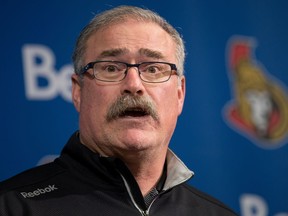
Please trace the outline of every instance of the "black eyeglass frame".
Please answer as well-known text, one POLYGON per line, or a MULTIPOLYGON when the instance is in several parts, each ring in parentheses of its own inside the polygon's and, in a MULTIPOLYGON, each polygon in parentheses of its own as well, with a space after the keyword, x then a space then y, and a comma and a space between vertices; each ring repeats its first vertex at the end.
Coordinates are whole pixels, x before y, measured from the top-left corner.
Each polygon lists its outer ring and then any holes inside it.
POLYGON ((172 75, 176 75, 179 76, 176 64, 165 62, 158 61, 144 62, 133 64, 128 63, 119 61, 107 60, 100 60, 92 62, 89 63, 85 66, 83 68, 80 72, 80 75, 82 75, 86 73, 89 69, 93 69, 95 64, 98 63, 104 62, 119 63, 126 65, 127 68, 125 72, 123 73, 125 74, 123 78, 119 80, 116 81, 102 80, 98 78, 96 78, 94 70, 93 71, 93 77, 98 80, 104 82, 119 82, 125 79, 127 75, 129 68, 136 67, 139 74, 140 79, 144 82, 151 83, 161 83, 166 82, 170 79, 172 75), (168 76, 167 80, 153 82, 145 80, 141 77, 141 73, 139 70, 139 66, 145 64, 153 64, 156 63, 160 63, 169 65, 171 69, 169 77, 168 76))

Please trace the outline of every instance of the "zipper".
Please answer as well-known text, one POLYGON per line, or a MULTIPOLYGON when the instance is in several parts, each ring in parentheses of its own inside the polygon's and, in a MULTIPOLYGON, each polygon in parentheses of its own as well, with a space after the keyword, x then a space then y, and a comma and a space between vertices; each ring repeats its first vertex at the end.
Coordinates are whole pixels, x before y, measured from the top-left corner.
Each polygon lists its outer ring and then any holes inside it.
POLYGON ((159 196, 165 192, 166 191, 161 191, 153 200, 149 206, 145 213, 146 213, 146 216, 149 216, 149 213, 151 208, 153 204, 158 198, 159 196))
POLYGON ((149 215, 146 211, 142 211, 142 216, 149 216, 149 215))
MULTIPOLYGON (((131 191, 130 187, 128 183, 122 174, 120 173, 121 176, 124 182, 125 186, 127 190, 131 200, 133 204, 136 208, 141 214, 143 216, 149 216, 149 212, 147 209, 146 211, 141 209, 136 202, 131 192, 131 191)), ((149 208, 151 206, 150 204, 149 208)))
POLYGON ((139 207, 134 198, 131 192, 131 191, 130 187, 128 183, 122 174, 119 171, 119 173, 123 180, 126 188, 128 192, 130 198, 133 204, 136 208, 141 214, 143 216, 149 216, 149 213, 151 208, 153 204, 157 199, 159 196, 160 195, 164 193, 165 191, 160 192, 153 200, 147 209, 148 210, 143 210, 139 207))

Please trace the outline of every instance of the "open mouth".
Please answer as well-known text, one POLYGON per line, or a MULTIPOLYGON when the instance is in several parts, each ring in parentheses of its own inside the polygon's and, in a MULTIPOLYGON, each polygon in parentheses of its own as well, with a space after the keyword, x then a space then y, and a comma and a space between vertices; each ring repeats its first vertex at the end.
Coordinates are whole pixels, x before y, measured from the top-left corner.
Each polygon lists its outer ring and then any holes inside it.
POLYGON ((121 113, 120 117, 141 117, 149 115, 149 113, 145 110, 141 108, 137 108, 137 107, 135 108, 128 108, 123 112, 121 113))

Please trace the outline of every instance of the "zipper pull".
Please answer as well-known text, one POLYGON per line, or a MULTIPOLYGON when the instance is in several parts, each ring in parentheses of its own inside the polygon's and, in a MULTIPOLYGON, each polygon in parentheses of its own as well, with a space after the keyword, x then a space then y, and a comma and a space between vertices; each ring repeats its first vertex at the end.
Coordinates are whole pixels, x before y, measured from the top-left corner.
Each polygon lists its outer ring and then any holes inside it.
POLYGON ((149 216, 148 211, 143 211, 141 212, 142 216, 149 216))

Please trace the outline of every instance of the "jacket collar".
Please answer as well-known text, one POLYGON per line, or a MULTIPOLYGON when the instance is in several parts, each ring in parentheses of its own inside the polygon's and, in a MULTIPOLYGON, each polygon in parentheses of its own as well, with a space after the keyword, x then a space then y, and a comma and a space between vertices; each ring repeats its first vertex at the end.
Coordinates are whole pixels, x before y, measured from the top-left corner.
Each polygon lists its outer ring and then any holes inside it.
MULTIPOLYGON (((116 176, 115 169, 110 169, 113 167, 117 168, 118 171, 123 172, 131 177, 132 175, 130 174, 128 169, 123 162, 116 158, 110 157, 102 157, 98 154, 92 151, 80 142, 79 135, 78 137, 79 132, 75 132, 70 139, 62 151, 62 157, 66 154, 75 159, 81 161, 79 162, 88 168, 88 169, 93 170, 97 169, 99 173, 99 171, 104 175, 108 175, 115 180, 116 176)), ((166 158, 167 170, 167 174, 166 179, 164 185, 162 189, 164 191, 174 187, 180 184, 189 180, 194 174, 194 172, 190 171, 187 167, 176 155, 171 149, 168 149, 166 158)))
POLYGON ((188 169, 188 168, 176 155, 171 149, 168 149, 166 158, 167 162, 167 175, 166 180, 164 185, 163 190, 167 190, 189 180, 194 174, 194 172, 188 169))

